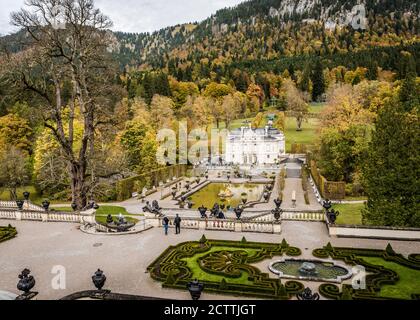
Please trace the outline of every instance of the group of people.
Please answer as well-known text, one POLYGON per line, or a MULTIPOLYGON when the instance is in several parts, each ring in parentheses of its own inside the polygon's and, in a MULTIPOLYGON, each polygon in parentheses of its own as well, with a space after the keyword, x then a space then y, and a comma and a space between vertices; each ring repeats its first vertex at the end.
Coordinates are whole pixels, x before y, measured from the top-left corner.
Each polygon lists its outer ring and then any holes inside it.
MULTIPOLYGON (((181 230, 181 223, 182 219, 180 218, 178 214, 176 214, 176 216, 174 220, 175 231, 177 235, 180 234, 181 230)), ((170 224, 170 220, 166 215, 163 219, 163 225, 166 237, 168 234, 170 224)))

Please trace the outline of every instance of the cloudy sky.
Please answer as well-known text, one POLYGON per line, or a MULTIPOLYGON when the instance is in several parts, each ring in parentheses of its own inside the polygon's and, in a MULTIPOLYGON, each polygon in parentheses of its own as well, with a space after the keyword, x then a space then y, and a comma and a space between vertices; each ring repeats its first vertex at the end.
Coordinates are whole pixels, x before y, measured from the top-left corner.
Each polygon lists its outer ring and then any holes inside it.
MULTIPOLYGON (((135 32, 154 31, 167 26, 183 23, 203 20, 219 9, 236 5, 245 0, 95 0, 95 4, 104 13, 110 17, 114 24, 113 30, 118 31, 135 32)), ((16 30, 9 24, 11 12, 19 10, 24 4, 24 0, 0 0, 0 34, 7 34, 16 30)))

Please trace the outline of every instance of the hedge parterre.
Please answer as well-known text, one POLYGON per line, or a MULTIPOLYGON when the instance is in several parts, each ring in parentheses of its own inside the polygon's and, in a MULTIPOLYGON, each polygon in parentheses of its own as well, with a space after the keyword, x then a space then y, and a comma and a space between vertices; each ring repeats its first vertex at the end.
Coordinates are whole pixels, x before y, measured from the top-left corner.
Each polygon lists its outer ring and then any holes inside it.
POLYGON ((289 281, 282 284, 279 279, 270 279, 268 273, 263 273, 258 269, 251 265, 267 259, 271 259, 276 256, 301 256, 301 250, 290 246, 285 240, 280 244, 259 243, 249 242, 244 238, 240 241, 230 241, 208 240, 203 236, 199 242, 187 242, 170 247, 157 258, 147 269, 153 279, 162 282, 164 288, 187 289, 187 285, 190 281, 195 280, 194 272, 188 262, 194 261, 194 268, 198 268, 202 277, 197 279, 204 284, 204 291, 209 292, 237 296, 244 296, 260 298, 286 300, 303 291, 304 287, 302 283, 295 281, 289 281), (214 281, 219 277, 220 281, 214 281))

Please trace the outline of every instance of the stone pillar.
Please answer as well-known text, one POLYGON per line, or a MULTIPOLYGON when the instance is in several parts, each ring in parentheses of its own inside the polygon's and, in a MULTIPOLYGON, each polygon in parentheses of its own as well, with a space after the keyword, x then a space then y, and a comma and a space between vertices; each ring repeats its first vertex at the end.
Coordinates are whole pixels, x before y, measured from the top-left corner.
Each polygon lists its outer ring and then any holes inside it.
POLYGON ((48 222, 48 212, 42 212, 41 214, 42 222, 48 222))
POLYGON ((22 212, 21 211, 17 211, 15 212, 16 220, 20 221, 21 219, 22 221, 22 212))
POLYGON ((95 213, 96 215, 96 210, 94 209, 89 209, 89 210, 81 212, 80 213, 80 223, 96 224, 95 213))
POLYGON ((281 225, 281 223, 274 223, 273 226, 273 233, 276 234, 281 234, 282 230, 281 225))
POLYGON ((206 230, 207 222, 207 221, 203 219, 199 221, 199 230, 202 231, 206 230))
POLYGON ((160 227, 160 223, 158 218, 152 217, 154 218, 147 218, 147 220, 153 228, 154 227, 160 227))
POLYGON ((236 232, 242 232, 242 222, 240 221, 235 221, 235 227, 234 225, 235 231, 236 232))

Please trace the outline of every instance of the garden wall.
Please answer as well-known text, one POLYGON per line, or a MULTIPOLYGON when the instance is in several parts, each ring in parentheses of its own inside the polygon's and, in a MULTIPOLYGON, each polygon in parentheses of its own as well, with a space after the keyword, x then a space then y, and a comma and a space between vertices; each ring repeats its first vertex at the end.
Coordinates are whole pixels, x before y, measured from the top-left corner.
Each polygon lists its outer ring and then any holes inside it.
POLYGON ((312 160, 310 162, 310 169, 312 177, 316 184, 321 195, 324 199, 337 200, 341 200, 345 199, 346 193, 346 182, 333 182, 329 181, 324 177, 320 173, 316 161, 312 160))
POLYGON ((375 227, 367 226, 336 226, 328 225, 330 236, 336 237, 355 238, 365 238, 378 239, 395 240, 416 241, 420 241, 420 229, 402 228, 375 227))
POLYGON ((180 177, 185 175, 187 171, 187 165, 176 165, 167 167, 149 172, 141 175, 136 176, 126 179, 118 181, 116 185, 117 201, 123 201, 131 198, 134 192, 141 192, 145 186, 149 189, 154 187, 158 187, 160 182, 165 182, 169 180, 173 179, 173 177, 180 177))

